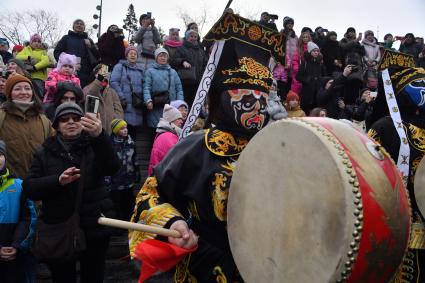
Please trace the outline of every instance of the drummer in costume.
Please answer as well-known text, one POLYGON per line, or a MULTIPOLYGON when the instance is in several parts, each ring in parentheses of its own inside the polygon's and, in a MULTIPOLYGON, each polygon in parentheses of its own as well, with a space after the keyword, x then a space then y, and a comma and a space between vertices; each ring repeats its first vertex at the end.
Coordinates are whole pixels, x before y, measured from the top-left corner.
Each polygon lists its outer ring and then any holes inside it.
POLYGON ((164 159, 154 170, 153 175, 146 180, 137 197, 135 211, 131 221, 178 230, 185 236, 181 239, 159 237, 152 233, 130 232, 130 253, 134 252, 136 245, 143 240, 156 238, 187 248, 194 246, 198 240, 198 249, 177 265, 174 278, 175 282, 242 282, 229 247, 226 223, 229 188, 236 161, 252 136, 268 123, 267 103, 268 93, 272 83, 272 74, 268 68, 271 56, 282 63, 284 56, 284 41, 281 35, 255 23, 230 13, 225 13, 203 40, 212 41, 221 40, 225 42, 209 92, 209 118, 215 126, 206 130, 194 133, 177 143, 164 159))
POLYGON ((425 282, 425 232, 424 219, 417 205, 414 193, 414 179, 416 170, 425 153, 425 70, 421 68, 415 68, 413 58, 409 55, 390 51, 386 51, 380 64, 380 69, 382 73, 382 83, 380 87, 380 97, 384 92, 390 115, 382 118, 373 124, 368 133, 370 137, 383 146, 395 161, 401 172, 409 193, 412 209, 412 225, 409 248, 397 273, 393 282, 396 283, 425 282))

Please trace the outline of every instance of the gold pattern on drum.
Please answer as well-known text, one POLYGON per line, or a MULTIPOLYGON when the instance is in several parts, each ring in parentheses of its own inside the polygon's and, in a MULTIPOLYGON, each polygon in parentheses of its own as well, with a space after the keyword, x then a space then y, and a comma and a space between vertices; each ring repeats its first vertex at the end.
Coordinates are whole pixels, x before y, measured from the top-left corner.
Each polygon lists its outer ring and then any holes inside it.
POLYGON ((227 221, 227 205, 231 178, 233 174, 234 166, 234 160, 227 160, 226 163, 221 165, 224 170, 221 172, 215 173, 215 177, 212 183, 214 188, 212 192, 212 200, 215 214, 217 218, 221 221, 227 221))

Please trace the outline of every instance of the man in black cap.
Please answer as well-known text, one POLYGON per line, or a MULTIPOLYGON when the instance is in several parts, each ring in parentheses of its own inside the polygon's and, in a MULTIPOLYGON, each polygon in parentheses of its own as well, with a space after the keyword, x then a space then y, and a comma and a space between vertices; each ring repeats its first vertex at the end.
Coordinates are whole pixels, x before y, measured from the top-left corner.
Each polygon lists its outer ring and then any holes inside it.
POLYGON ((138 55, 139 60, 144 64, 145 68, 152 63, 155 62, 154 52, 157 47, 161 42, 160 34, 155 24, 155 20, 152 16, 150 12, 146 14, 142 14, 139 19, 140 27, 137 32, 133 35, 133 39, 137 44, 138 55))
MULTIPOLYGON (((215 126, 195 133, 182 140, 170 151, 162 162, 155 168, 152 176, 148 178, 138 194, 136 208, 131 221, 160 226, 179 231, 183 238, 157 238, 184 248, 192 248, 198 243, 198 249, 176 266, 175 282, 235 282, 241 280, 230 250, 227 233, 227 198, 235 164, 251 137, 257 133, 268 122, 267 103, 268 93, 272 84, 272 74, 267 66, 271 56, 282 62, 284 57, 284 41, 279 33, 270 33, 269 29, 233 14, 227 12, 213 27, 204 39, 208 41, 225 40, 223 49, 209 92, 209 119, 215 126), (221 28, 231 24, 233 28, 221 28)), ((130 252, 133 253, 137 244, 147 239, 155 238, 155 234, 148 233, 130 232, 130 252)))
POLYGON ((258 23, 271 29, 274 31, 278 31, 276 24, 273 21, 277 19, 277 15, 271 15, 267 12, 263 12, 261 15, 260 21, 258 23))
POLYGON ((323 28, 320 26, 316 28, 314 33, 313 34, 313 42, 314 42, 318 45, 321 50, 326 40, 326 34, 324 34, 328 32, 328 30, 323 28))
POLYGON ((362 58, 365 54, 364 47, 360 43, 362 36, 361 32, 356 38, 356 31, 353 27, 349 27, 344 35, 344 39, 341 39, 340 44, 342 48, 343 54, 343 58, 345 58, 345 64, 349 64, 359 66, 357 67, 362 68, 362 58))

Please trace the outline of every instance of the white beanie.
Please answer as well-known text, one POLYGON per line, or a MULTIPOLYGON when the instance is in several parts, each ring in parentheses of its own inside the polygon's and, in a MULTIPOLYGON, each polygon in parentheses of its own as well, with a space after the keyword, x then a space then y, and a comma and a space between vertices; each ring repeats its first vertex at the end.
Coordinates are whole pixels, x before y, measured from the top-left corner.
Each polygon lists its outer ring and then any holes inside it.
POLYGON ((179 110, 167 104, 164 105, 163 113, 163 117, 167 122, 171 123, 178 119, 182 119, 182 116, 179 110))
POLYGON ((166 53, 168 57, 169 55, 168 51, 164 48, 160 47, 161 48, 157 48, 154 52, 154 54, 155 60, 156 60, 160 53, 166 53))
POLYGON ((309 53, 310 53, 315 49, 321 50, 320 49, 314 42, 310 41, 309 41, 307 45, 308 54, 309 53))

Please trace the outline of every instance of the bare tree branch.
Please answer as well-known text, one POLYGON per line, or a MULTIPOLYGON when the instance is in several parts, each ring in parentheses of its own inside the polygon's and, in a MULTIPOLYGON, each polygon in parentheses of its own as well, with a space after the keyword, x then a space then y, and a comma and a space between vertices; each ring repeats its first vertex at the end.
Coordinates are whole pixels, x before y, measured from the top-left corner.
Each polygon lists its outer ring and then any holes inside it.
POLYGON ((62 37, 64 30, 64 25, 57 15, 49 11, 41 10, 30 10, 19 12, 16 11, 3 13, 4 17, 0 18, 0 33, 14 44, 23 44, 24 40, 29 40, 31 35, 37 33, 41 35, 43 39, 48 45, 53 46, 62 37))
POLYGON ((209 23, 210 19, 210 15, 208 6, 206 1, 202 0, 201 2, 200 0, 201 6, 198 8, 197 6, 196 13, 192 12, 185 9, 183 9, 180 5, 177 9, 177 15, 183 22, 186 28, 188 24, 193 22, 197 23, 199 30, 200 35, 208 22, 209 23))
POLYGON ((25 37, 21 30, 23 22, 23 16, 21 13, 17 12, 11 12, 5 11, 0 19, 0 31, 2 35, 3 36, 9 40, 12 44, 22 44, 25 37))

